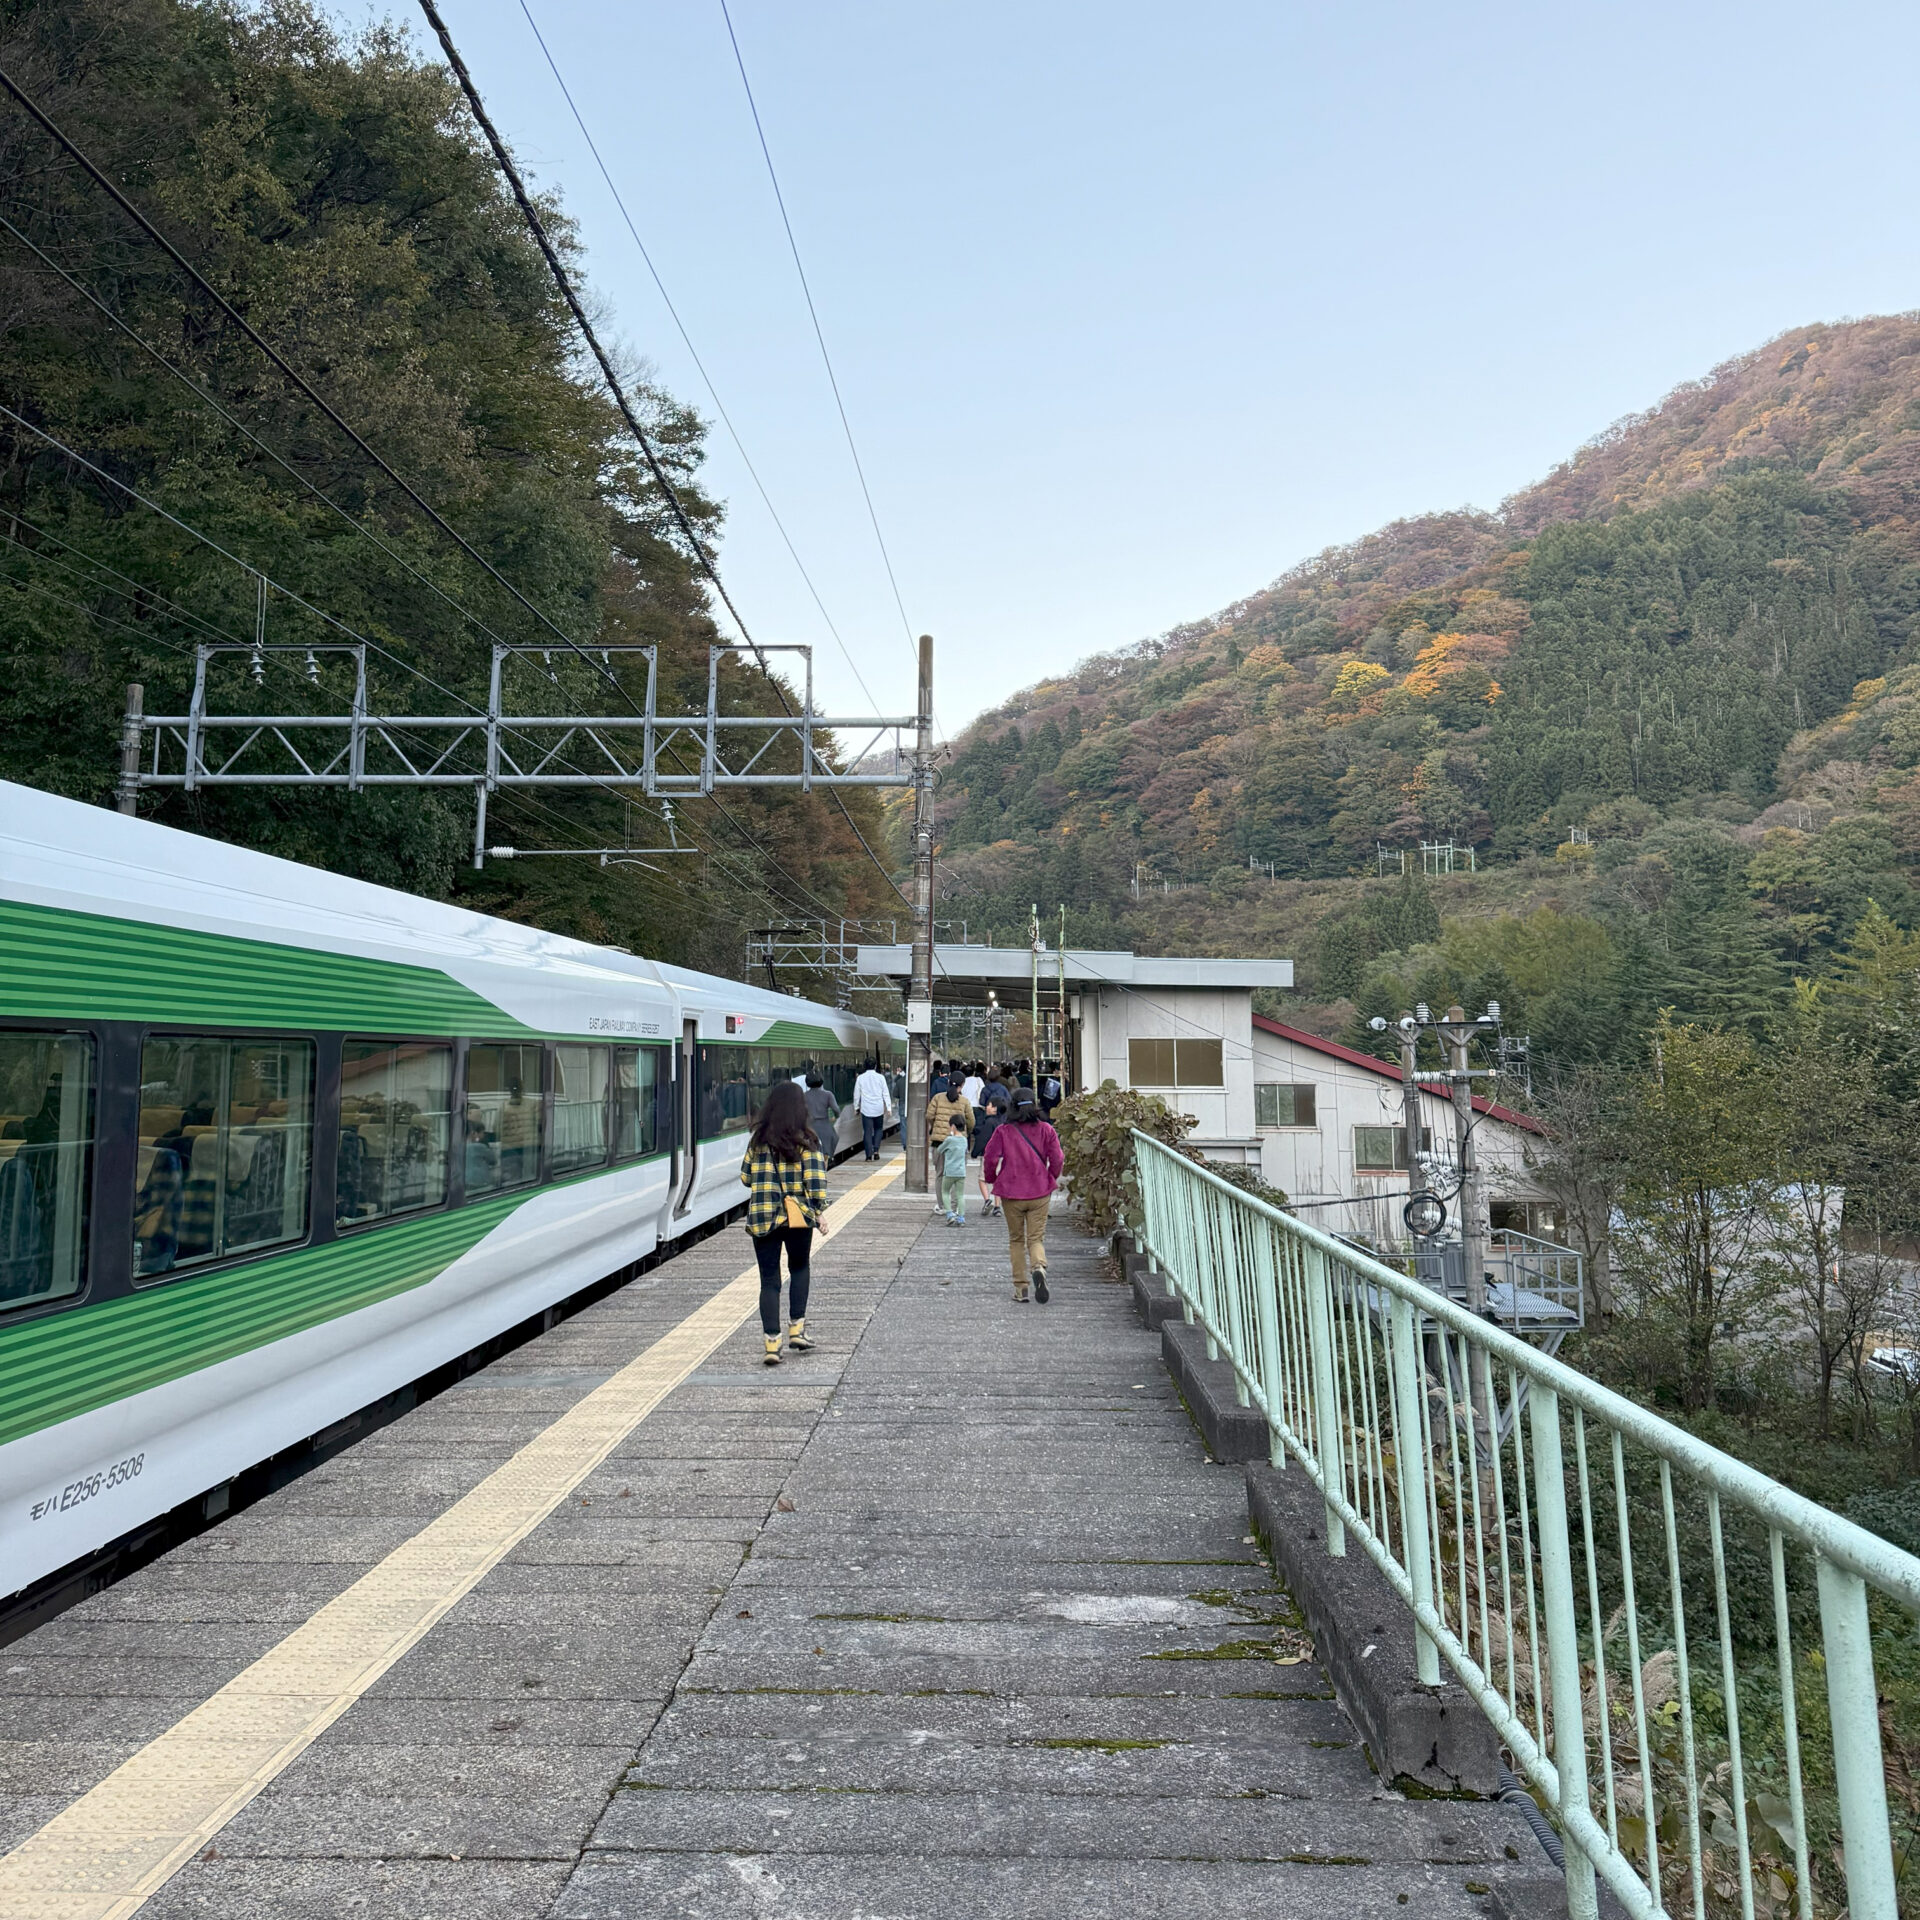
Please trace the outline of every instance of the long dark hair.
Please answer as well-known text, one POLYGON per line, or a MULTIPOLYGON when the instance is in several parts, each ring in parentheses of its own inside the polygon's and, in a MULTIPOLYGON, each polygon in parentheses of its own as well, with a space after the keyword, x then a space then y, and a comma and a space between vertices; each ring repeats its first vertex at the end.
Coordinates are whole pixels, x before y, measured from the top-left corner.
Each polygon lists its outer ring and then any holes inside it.
POLYGON ((767 1147, 778 1159, 791 1162, 800 1160, 806 1151, 817 1144, 813 1134, 803 1092, 792 1080, 786 1079, 774 1085, 756 1121, 750 1139, 751 1148, 767 1147))
POLYGON ((1014 1124, 1025 1125, 1040 1121, 1043 1117, 1033 1091, 1025 1087, 1014 1090, 1009 1118, 1014 1124))

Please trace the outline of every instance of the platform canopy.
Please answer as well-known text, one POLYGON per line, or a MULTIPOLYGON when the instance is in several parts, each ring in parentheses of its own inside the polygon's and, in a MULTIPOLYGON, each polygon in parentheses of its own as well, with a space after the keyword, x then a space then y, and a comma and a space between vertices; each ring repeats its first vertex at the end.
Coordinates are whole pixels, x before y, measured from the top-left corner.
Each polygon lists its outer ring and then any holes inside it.
MULTIPOLYGON (((1136 990, 1248 990, 1258 987, 1289 988, 1294 980, 1292 960, 1141 955, 1119 950, 1060 949, 1044 944, 1037 955, 1041 988, 1058 988, 1063 962, 1067 991, 1075 993, 1106 986, 1136 990)), ((1027 946, 992 947, 970 944, 936 944, 933 956, 933 997, 938 1004, 985 1005, 990 991, 1009 1001, 1011 989, 1026 989, 1033 975, 1035 955, 1027 946)), ((905 990, 911 978, 912 952, 908 944, 859 946, 857 964, 860 975, 886 977, 905 990)))

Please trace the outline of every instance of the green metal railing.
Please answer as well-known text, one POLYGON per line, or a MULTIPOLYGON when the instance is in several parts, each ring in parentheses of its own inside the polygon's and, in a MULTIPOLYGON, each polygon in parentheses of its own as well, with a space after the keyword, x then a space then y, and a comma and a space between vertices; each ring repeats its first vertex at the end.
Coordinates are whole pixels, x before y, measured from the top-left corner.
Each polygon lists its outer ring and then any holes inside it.
POLYGON ((1357 1540, 1413 1614, 1420 1680, 1438 1684, 1442 1661, 1479 1704, 1566 1843, 1568 1913, 1589 1920, 1602 1879, 1630 1914, 1897 1920, 1909 1835, 1895 1848, 1883 1762, 1874 1637, 1912 1646, 1920 1607, 1920 1560, 1758 1473, 1392 1268, 1234 1188, 1182 1154, 1135 1133, 1143 1250, 1235 1375, 1240 1400, 1266 1416, 1275 1467, 1303 1469, 1325 1499, 1329 1553, 1357 1540))

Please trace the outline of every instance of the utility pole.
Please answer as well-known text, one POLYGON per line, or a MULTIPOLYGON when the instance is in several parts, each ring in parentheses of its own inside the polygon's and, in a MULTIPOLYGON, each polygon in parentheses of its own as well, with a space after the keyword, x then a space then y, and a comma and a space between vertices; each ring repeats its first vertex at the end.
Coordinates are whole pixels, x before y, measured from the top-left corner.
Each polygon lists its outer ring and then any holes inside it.
POLYGON ((1059 909, 1059 932, 1057 978, 1057 1028, 1054 1055, 1063 1098, 1067 1090, 1068 1064, 1067 980, 1066 961, 1066 910, 1063 902, 1059 909))
POLYGON ((1410 1198, 1426 1191, 1425 1171, 1420 1158, 1423 1130, 1421 1118, 1421 1098, 1417 1075, 1420 1022, 1416 1016, 1404 1014, 1398 1023, 1403 1085, 1403 1123, 1405 1132, 1410 1198))
POLYGON ((1469 1049, 1482 1024, 1469 1018, 1461 1006, 1451 1006, 1438 1027, 1447 1051, 1449 1082, 1455 1116, 1459 1173, 1459 1214, 1467 1307, 1478 1317, 1484 1317, 1487 1306, 1485 1271, 1487 1244, 1487 1212, 1471 1136, 1473 1121, 1469 1049))
POLYGON ((117 811, 130 816, 137 814, 144 691, 142 683, 133 683, 128 686, 121 745, 121 769, 117 792, 117 811))
POLYGON ((932 743, 933 640, 929 634, 919 638, 917 722, 913 774, 914 797, 914 917, 912 974, 907 1004, 908 1052, 906 1107, 902 1127, 906 1155, 905 1190, 922 1194, 929 1190, 928 1128, 931 1070, 933 943, 932 906, 932 836, 934 828, 932 743))
POLYGON ((1041 941, 1037 902, 1030 906, 1030 1042, 1036 1091, 1038 1083, 1038 1062, 1041 1051, 1039 1014, 1038 970, 1041 941))

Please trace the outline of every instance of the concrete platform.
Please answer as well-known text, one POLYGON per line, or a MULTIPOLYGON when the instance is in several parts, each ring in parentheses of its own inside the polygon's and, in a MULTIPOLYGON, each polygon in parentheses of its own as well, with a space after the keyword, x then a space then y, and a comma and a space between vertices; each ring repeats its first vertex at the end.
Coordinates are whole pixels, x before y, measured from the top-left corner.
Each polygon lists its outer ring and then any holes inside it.
MULTIPOLYGON (((769 1371, 750 1317, 715 1347, 548 1513, 144 1901, 149 1916, 541 1916, 1019 1917, 1464 1913, 1553 1911, 1537 1845, 1517 1814, 1495 1804, 1410 1800, 1383 1787, 1250 1534, 1241 1471, 1209 1461, 1122 1283, 1108 1278, 1096 1244, 1056 1224, 1049 1306, 1012 1302, 999 1221, 951 1229, 894 1186, 816 1255, 815 1351, 769 1371)), ((0 1846, 15 1848, 280 1642, 704 1306, 750 1262, 744 1234, 711 1238, 179 1551, 0 1652, 0 1846)))

